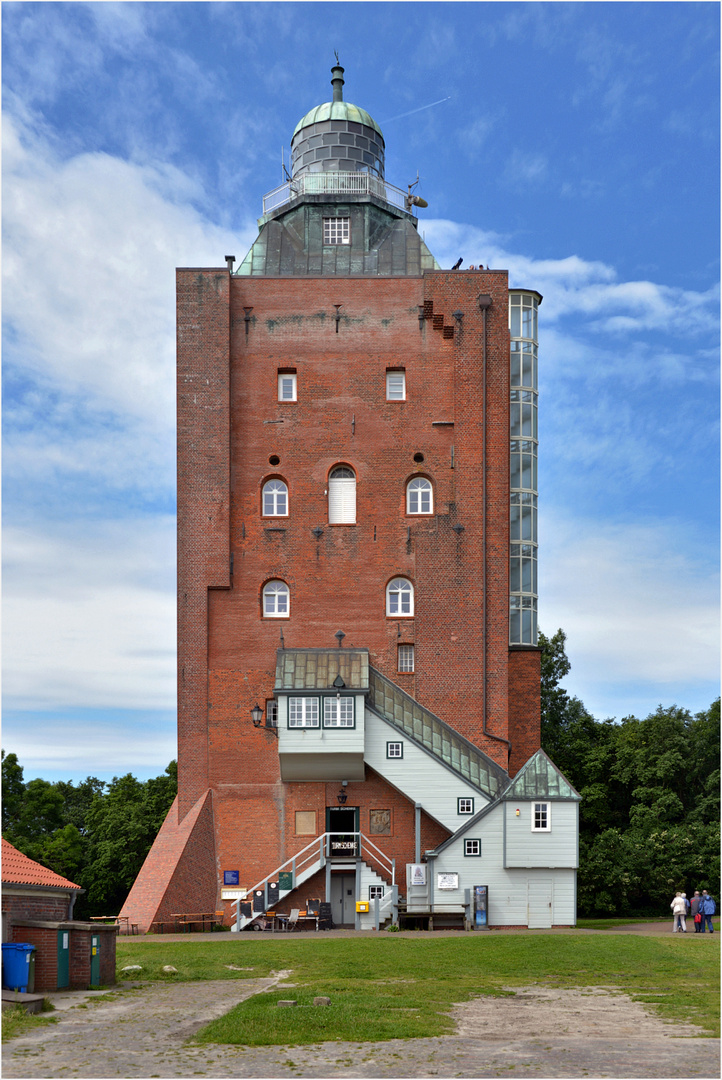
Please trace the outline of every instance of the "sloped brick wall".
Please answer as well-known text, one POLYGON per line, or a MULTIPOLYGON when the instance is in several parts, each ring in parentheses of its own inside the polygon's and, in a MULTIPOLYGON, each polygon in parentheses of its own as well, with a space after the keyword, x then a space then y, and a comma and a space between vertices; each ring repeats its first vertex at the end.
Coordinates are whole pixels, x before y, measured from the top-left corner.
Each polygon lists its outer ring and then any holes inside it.
POLYGON ((217 907, 217 872, 216 868, 212 798, 211 791, 206 791, 183 819, 178 821, 178 799, 175 800, 120 913, 138 926, 141 932, 145 932, 153 922, 170 918, 171 914, 215 911, 217 907))

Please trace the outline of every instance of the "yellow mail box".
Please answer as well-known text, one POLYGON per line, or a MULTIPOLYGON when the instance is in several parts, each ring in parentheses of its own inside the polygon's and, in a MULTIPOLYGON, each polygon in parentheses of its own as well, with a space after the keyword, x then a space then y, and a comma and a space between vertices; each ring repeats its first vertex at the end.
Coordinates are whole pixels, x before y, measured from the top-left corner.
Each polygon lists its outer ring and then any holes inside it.
POLYGON ((370 906, 368 901, 356 901, 356 912, 361 913, 368 912, 370 906))

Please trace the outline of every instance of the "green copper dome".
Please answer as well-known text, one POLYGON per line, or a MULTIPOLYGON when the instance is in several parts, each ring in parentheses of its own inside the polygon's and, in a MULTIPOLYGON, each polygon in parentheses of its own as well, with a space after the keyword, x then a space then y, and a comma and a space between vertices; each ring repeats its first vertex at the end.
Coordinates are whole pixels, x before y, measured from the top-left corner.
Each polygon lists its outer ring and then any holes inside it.
POLYGON ((309 111, 299 122, 293 132, 292 141, 300 130, 314 123, 330 120, 341 120, 350 121, 362 124, 374 129, 383 139, 383 134, 379 126, 365 110, 351 103, 344 101, 332 101, 317 106, 309 111))

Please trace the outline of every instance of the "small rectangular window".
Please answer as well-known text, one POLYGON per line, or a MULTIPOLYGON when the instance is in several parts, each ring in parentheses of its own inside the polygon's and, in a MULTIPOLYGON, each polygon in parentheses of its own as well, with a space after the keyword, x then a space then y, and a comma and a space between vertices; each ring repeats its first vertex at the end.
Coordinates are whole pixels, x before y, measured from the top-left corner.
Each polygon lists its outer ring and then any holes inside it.
POLYGON ((377 899, 382 899, 384 895, 384 887, 377 885, 370 885, 369 888, 369 895, 368 897, 370 901, 377 899))
POLYGON ((386 747, 386 755, 387 759, 399 759, 403 758, 403 742, 387 742, 386 747))
POLYGON ((323 241, 324 245, 346 245, 350 243, 350 219, 347 217, 337 217, 333 218, 323 218, 323 225, 324 236, 323 241))
POLYGON ((354 698, 350 696, 338 698, 334 697, 324 697, 324 728, 344 727, 349 728, 354 726, 354 698))
POLYGON ((316 811, 295 811, 295 834, 301 836, 316 836, 316 811))
POLYGON ((461 797, 457 799, 457 810, 458 814, 470 815, 474 813, 474 799, 469 797, 461 797))
POLYGON ((397 669, 399 673, 410 673, 414 672, 414 644, 400 644, 398 647, 398 665, 397 669))
POLYGON ((401 401, 406 399, 405 370, 387 370, 386 375, 386 397, 387 401, 401 401))
POLYGON ((265 727, 276 728, 278 725, 278 702, 274 699, 270 699, 266 701, 265 727))
POLYGON ((317 698, 307 697, 289 697, 288 728, 319 728, 319 704, 317 698))
POLYGON ((297 400, 297 377, 296 373, 279 372, 278 377, 278 400, 284 402, 291 402, 297 400))
POLYGON ((546 802, 533 802, 531 809, 531 825, 532 831, 551 831, 551 810, 550 803, 546 802))
POLYGON ((480 839, 466 839, 464 842, 464 856, 481 856, 481 843, 480 839))

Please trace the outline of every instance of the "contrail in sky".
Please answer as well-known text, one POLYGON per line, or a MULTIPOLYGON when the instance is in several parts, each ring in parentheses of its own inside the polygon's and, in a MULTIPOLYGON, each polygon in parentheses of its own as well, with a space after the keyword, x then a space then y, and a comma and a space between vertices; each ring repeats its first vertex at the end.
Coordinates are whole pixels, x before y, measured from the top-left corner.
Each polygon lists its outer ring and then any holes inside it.
POLYGON ((411 115, 432 107, 451 99, 451 96, 448 97, 421 107, 409 111, 392 118, 382 121, 382 123, 386 124, 393 121, 410 116, 411 115))

